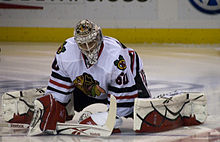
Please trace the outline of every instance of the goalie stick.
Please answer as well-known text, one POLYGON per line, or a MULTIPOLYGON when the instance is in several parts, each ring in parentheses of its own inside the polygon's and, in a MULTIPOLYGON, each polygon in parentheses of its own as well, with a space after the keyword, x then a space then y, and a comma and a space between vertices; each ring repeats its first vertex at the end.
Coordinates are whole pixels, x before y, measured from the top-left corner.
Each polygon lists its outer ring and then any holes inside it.
MULTIPOLYGON (((91 125, 81 124, 63 123, 58 123, 57 126, 57 134, 70 135, 78 135, 89 136, 106 137, 110 136, 113 130, 115 124, 116 118, 116 99, 115 97, 111 95, 108 116, 106 123, 102 126, 98 125, 91 125)), ((29 128, 29 126, 28 124, 12 123, 0 123, 0 127, 20 128, 29 128)))

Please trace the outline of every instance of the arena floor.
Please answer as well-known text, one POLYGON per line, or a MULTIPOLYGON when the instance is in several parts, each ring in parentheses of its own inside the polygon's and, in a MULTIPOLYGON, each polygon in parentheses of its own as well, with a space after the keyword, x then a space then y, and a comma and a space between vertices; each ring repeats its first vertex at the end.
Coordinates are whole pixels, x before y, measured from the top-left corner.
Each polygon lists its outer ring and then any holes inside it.
MULTIPOLYGON (((137 134, 131 130, 133 124, 131 119, 123 119, 122 133, 112 135, 108 138, 74 136, 41 136, 27 137, 26 135, 27 129, 15 129, 3 127, 0 127, 0 142, 12 142, 16 141, 29 142, 50 142, 48 141, 58 142, 120 142, 124 141, 129 142, 137 142, 141 141, 148 142, 172 142, 209 142, 220 141, 220 60, 220 45, 198 45, 162 44, 143 44, 137 45, 131 44, 127 44, 128 47, 135 48, 136 50, 142 58, 144 63, 144 68, 148 78, 149 83, 149 87, 153 96, 178 90, 183 91, 198 91, 203 92, 207 95, 208 111, 208 116, 207 120, 203 125, 187 127, 182 127, 174 130, 158 133, 151 133, 137 134)), ((8 91, 28 89, 46 86, 50 74, 51 64, 57 49, 61 43, 34 43, 0 42, 0 95, 8 91)), ((87 109, 95 110, 101 110, 104 108, 100 105, 94 105, 87 109)))

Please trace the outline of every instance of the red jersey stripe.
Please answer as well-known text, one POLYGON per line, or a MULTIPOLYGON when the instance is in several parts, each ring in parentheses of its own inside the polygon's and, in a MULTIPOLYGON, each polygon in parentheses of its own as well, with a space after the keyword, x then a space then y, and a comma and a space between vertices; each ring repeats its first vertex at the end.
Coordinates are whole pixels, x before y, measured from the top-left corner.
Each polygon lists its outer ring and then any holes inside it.
POLYGON ((50 79, 50 81, 49 82, 55 85, 66 89, 70 89, 74 87, 75 86, 69 86, 62 84, 50 79))

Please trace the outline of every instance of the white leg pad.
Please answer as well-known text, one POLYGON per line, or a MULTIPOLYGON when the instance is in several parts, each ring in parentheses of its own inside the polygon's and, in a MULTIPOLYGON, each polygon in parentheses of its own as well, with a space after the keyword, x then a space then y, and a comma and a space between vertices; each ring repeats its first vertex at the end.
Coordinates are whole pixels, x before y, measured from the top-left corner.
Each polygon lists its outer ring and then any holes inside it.
POLYGON ((185 92, 181 92, 160 97, 161 98, 151 98, 147 99, 139 98, 135 99, 134 114, 134 125, 133 127, 134 131, 139 132, 157 132, 169 130, 183 126, 197 125, 205 122, 205 121, 207 117, 207 108, 206 103, 207 105, 206 97, 204 93, 185 92))
POLYGON ((36 98, 44 95, 46 88, 43 88, 39 89, 32 89, 20 91, 7 92, 2 95, 2 114, 3 118, 5 121, 9 121, 9 120, 13 119, 14 115, 22 115, 27 113, 28 111, 29 110, 34 111, 33 103, 35 99, 36 98))

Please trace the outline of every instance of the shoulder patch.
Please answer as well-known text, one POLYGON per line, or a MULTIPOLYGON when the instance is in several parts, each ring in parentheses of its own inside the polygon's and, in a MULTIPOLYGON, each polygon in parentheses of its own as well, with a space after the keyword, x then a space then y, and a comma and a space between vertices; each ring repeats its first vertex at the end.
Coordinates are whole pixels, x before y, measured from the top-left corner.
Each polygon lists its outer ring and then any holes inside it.
POLYGON ((65 52, 66 51, 65 44, 68 42, 65 41, 58 49, 56 53, 59 54, 62 52, 65 52))
POLYGON ((127 68, 126 63, 123 56, 121 55, 119 55, 118 59, 114 61, 114 65, 120 70, 125 70, 127 68))

